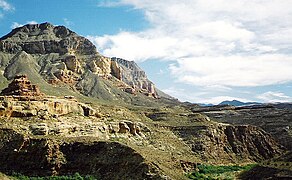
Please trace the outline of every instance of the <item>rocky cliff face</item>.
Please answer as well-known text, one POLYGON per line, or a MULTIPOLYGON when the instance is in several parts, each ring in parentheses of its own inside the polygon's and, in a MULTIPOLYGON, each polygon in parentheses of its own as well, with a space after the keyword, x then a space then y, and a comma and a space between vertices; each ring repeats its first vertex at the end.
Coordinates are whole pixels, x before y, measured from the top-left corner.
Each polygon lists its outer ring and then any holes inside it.
POLYGON ((220 124, 214 124, 210 126, 192 127, 191 126, 185 127, 179 127, 173 128, 191 147, 194 152, 199 154, 202 158, 214 163, 224 163, 228 162, 237 163, 241 161, 250 162, 256 161, 259 162, 262 160, 269 159, 278 155, 282 154, 285 150, 285 148, 277 143, 270 135, 261 129, 254 126, 245 125, 237 126, 228 125, 220 124))
POLYGON ((229 106, 224 107, 226 108, 213 107, 213 109, 199 108, 195 109, 196 113, 198 110, 203 113, 207 115, 214 120, 220 122, 224 123, 228 123, 236 125, 248 124, 260 127, 270 134, 280 143, 288 149, 292 151, 292 128, 291 130, 292 124, 291 120, 292 116, 292 111, 288 104, 269 104, 265 105, 256 105, 239 107, 229 106))
POLYGON ((87 39, 78 35, 72 31, 63 26, 54 26, 48 23, 27 25, 15 29, 4 37, 0 38, 0 59, 1 65, 0 69, 4 71, 4 77, 9 80, 13 79, 16 74, 27 74, 34 83, 42 84, 45 86, 45 81, 55 86, 59 86, 68 85, 72 88, 88 96, 92 96, 103 99, 102 94, 97 91, 108 91, 108 96, 113 96, 109 99, 113 99, 121 94, 128 93, 134 95, 138 93, 153 97, 158 97, 153 83, 148 80, 144 72, 133 62, 114 58, 112 59, 101 55, 96 51, 96 47, 87 39), (109 82, 111 86, 118 88, 121 92, 110 92, 107 88, 102 85, 101 78, 109 82), (96 79, 96 81, 88 81, 91 90, 84 86, 83 79, 96 79), (97 80, 99 83, 94 84, 97 80))
POLYGON ((157 97, 157 95, 154 84, 150 81, 148 79, 145 72, 133 61, 129 61, 119 58, 111 58, 112 61, 117 63, 117 67, 118 66, 121 68, 117 71, 118 73, 118 77, 124 82, 129 85, 135 90, 139 90, 143 93, 149 96, 152 96, 157 97))
POLYGON ((32 85, 30 81, 28 79, 26 75, 22 75, 18 76, 15 76, 15 79, 11 82, 7 88, 3 89, 0 95, 4 96, 11 95, 28 96, 41 96, 43 95, 40 91, 37 85, 32 85))

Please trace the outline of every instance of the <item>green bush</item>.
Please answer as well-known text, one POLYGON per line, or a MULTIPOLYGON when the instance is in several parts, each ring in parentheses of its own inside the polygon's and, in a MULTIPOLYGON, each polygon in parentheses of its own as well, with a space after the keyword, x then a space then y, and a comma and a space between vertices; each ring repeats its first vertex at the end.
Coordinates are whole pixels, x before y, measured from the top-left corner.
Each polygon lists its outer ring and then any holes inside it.
POLYGON ((232 173, 234 173, 240 171, 245 171, 249 170, 256 165, 252 164, 248 164, 250 165, 242 166, 237 165, 229 166, 223 166, 205 165, 198 165, 198 171, 196 171, 190 174, 186 174, 189 179, 204 180, 209 180, 222 179, 217 177, 223 174, 225 174, 227 175, 223 178, 226 179, 234 179, 231 177, 232 173))

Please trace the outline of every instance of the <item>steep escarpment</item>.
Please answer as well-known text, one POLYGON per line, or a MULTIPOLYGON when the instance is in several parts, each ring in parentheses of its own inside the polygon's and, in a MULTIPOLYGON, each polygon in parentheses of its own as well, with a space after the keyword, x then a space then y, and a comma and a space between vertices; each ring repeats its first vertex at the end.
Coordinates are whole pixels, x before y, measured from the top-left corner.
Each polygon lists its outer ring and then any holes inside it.
POLYGON ((234 125, 212 122, 210 118, 202 114, 194 113, 190 112, 180 113, 172 111, 164 111, 147 112, 146 115, 160 125, 171 130, 177 136, 182 139, 196 155, 203 161, 216 164, 233 163, 243 163, 260 162, 263 160, 269 159, 282 154, 286 149, 278 143, 270 134, 255 126, 245 125, 234 125))
POLYGON ((20 27, 13 30, 8 34, 0 39, 0 70, 4 71, 2 79, 12 80, 15 75, 27 74, 31 80, 39 85, 41 89, 49 89, 48 86, 58 86, 60 87, 67 86, 69 90, 80 92, 84 95, 101 99, 110 99, 114 100, 126 98, 127 102, 131 101, 127 97, 129 93, 134 99, 137 94, 141 94, 156 98, 158 97, 153 83, 148 80, 144 72, 135 63, 124 60, 112 59, 101 55, 96 51, 96 47, 87 39, 78 35, 74 32, 63 26, 54 26, 48 22, 41 24, 31 24, 20 27), (110 91, 115 88, 118 91, 110 91))
POLYGON ((177 127, 173 129, 179 136, 183 138, 186 143, 192 148, 193 152, 197 153, 201 158, 209 161, 215 163, 224 163, 229 162, 233 163, 244 162, 252 162, 254 161, 259 162, 263 160, 272 158, 283 153, 286 150, 280 145, 267 133, 261 129, 254 126, 250 126, 244 125, 240 126, 236 126, 220 124, 215 124, 208 126, 203 126, 191 127, 193 126, 177 127))
POLYGON ((283 179, 292 179, 292 153, 290 152, 278 157, 262 162, 250 170, 240 175, 240 179, 246 180, 249 179, 276 179, 274 180, 283 179))
POLYGON ((112 60, 113 61, 117 63, 120 68, 120 72, 118 77, 124 82, 130 85, 133 90, 135 91, 136 89, 141 90, 142 93, 144 93, 149 96, 153 96, 156 97, 157 95, 154 84, 150 81, 148 79, 145 72, 133 61, 129 61, 119 58, 111 58, 112 60))
POLYGON ((272 135, 277 141, 290 150, 292 149, 292 129, 291 131, 292 123, 291 119, 292 117, 292 111, 289 104, 281 103, 283 104, 268 104, 247 106, 237 107, 231 106, 219 107, 215 107, 211 109, 201 108, 193 109, 197 112, 199 111, 205 114, 214 120, 220 122, 224 123, 228 123, 236 125, 244 125, 248 124, 260 127, 264 130, 272 135))

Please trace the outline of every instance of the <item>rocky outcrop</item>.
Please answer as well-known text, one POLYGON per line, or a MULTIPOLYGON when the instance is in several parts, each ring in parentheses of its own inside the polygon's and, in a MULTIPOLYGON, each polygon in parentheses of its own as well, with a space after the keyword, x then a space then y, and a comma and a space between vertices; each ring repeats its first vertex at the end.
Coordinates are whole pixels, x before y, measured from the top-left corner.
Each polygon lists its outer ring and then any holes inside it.
POLYGON ((73 55, 71 56, 67 56, 64 61, 67 68, 67 69, 72 71, 72 72, 81 74, 82 72, 81 68, 80 63, 77 58, 77 57, 73 55))
POLYGON ((205 114, 211 118, 215 121, 237 125, 248 124, 260 127, 273 136, 277 141, 288 149, 292 151, 292 124, 291 120, 292 116, 292 109, 286 104, 281 103, 279 104, 272 104, 254 105, 248 106, 234 107, 231 109, 221 109, 216 106, 212 108, 212 111, 207 111, 204 107, 205 111, 200 111, 205 114))
POLYGON ((54 97, 50 97, 20 96, 17 97, 13 96, 0 96, 0 117, 30 117, 37 116, 46 119, 46 117, 50 117, 70 114, 71 113, 78 114, 86 116, 99 116, 93 108, 85 104, 78 102, 73 99, 63 99, 54 97))
POLYGON ((199 154, 202 158, 215 163, 223 163, 230 162, 234 163, 242 161, 250 162, 255 161, 257 162, 274 157, 283 153, 285 149, 274 140, 271 135, 267 133, 261 129, 254 126, 245 125, 237 126, 218 124, 218 125, 195 127, 177 127, 173 129, 181 137, 188 143, 194 152, 199 154))
POLYGON ((120 66, 119 66, 117 62, 112 60, 111 63, 111 74, 115 77, 120 80, 122 80, 122 70, 120 66))
POLYGON ((15 76, 14 80, 9 84, 7 88, 3 89, 0 95, 5 96, 10 95, 27 96, 43 96, 43 95, 40 91, 37 85, 34 85, 29 81, 27 76, 25 75, 17 75, 19 76, 15 76))
POLYGON ((145 72, 133 61, 129 61, 119 58, 114 58, 116 57, 110 59, 112 60, 112 61, 117 63, 120 68, 121 69, 115 68, 113 65, 113 69, 117 69, 118 70, 113 71, 113 75, 117 77, 130 86, 135 89, 142 92, 143 93, 148 96, 158 97, 157 96, 157 94, 155 90, 154 84, 150 81, 148 79, 145 72))

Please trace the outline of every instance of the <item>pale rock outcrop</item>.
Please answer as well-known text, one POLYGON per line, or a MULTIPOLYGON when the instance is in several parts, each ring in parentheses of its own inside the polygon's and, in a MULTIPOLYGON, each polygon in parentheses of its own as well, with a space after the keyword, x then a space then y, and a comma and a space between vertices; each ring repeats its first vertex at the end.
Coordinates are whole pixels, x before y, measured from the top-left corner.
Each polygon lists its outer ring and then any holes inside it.
POLYGON ((64 59, 64 60, 68 70, 72 70, 70 71, 81 74, 82 72, 80 63, 77 58, 76 56, 72 55, 68 56, 64 59))
POLYGON ((122 72, 121 67, 119 67, 118 63, 115 61, 111 61, 111 74, 115 77, 120 80, 122 80, 122 72))
POLYGON ((104 76, 110 75, 111 71, 111 60, 110 58, 99 56, 101 57, 98 57, 95 61, 96 66, 100 68, 99 73, 97 74, 104 76))
POLYGON ((137 91, 139 91, 145 95, 157 98, 158 97, 154 85, 147 77, 145 72, 133 61, 129 61, 119 58, 114 58, 116 57, 110 59, 116 63, 112 63, 113 65, 117 63, 118 68, 119 69, 112 73, 115 77, 119 78, 129 86, 133 88, 137 91))
POLYGON ((94 74, 99 74, 101 71, 100 67, 97 66, 95 61, 91 61, 91 63, 90 61, 88 65, 90 69, 94 74))

